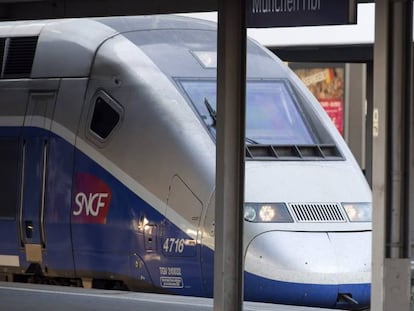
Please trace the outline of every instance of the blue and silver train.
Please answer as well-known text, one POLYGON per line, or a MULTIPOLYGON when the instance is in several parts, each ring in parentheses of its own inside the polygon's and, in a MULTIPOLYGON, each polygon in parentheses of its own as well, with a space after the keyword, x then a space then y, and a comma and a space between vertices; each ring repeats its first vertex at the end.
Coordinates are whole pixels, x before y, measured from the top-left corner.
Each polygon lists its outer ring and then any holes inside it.
MULTIPOLYGON (((216 24, 179 16, 143 16, 39 21, 9 22, 0 24, 0 182, 1 191, 0 218, 0 280, 34 282, 103 288, 116 288, 209 297, 213 295, 213 280, 215 188, 216 24)), ((248 41, 246 100, 247 104, 244 225, 245 299, 253 301, 350 309, 367 309, 370 299, 371 235, 371 192, 352 154, 320 105, 283 62, 253 41, 248 41)))

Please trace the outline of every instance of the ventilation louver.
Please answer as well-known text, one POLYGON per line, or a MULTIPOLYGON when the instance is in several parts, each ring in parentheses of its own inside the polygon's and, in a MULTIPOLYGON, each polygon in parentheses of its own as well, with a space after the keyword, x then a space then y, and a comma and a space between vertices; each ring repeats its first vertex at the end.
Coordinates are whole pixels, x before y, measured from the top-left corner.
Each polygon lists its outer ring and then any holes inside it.
POLYGON ((29 78, 31 74, 32 67, 36 49, 38 37, 13 37, 11 38, 3 39, 3 50, 4 50, 2 62, 2 71, 1 78, 5 79, 16 78, 29 78))
POLYGON ((269 145, 251 144, 246 146, 246 160, 316 160, 344 160, 338 149, 335 145, 269 145))
POLYGON ((5 40, 7 39, 3 38, 0 38, 0 74, 3 70, 2 71, 3 65, 3 58, 4 54, 5 40))
POLYGON ((323 203, 325 204, 317 203, 290 203, 289 205, 292 211, 297 222, 327 222, 331 223, 344 222, 346 221, 346 217, 341 211, 341 206, 336 203, 323 203))

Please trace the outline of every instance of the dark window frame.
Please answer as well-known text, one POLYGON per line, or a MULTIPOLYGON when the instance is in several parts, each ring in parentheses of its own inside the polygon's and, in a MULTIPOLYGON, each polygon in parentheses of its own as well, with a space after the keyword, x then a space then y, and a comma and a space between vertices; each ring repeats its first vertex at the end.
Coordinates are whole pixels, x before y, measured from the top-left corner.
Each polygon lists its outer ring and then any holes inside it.
POLYGON ((122 123, 124 116, 124 112, 123 107, 108 94, 102 90, 98 90, 92 98, 91 101, 90 109, 87 121, 87 135, 96 145, 103 146, 108 143, 122 123), (109 116, 101 115, 99 114, 108 113, 116 113, 116 118, 104 119, 109 116), (106 104, 106 106, 102 106, 98 112, 96 106, 106 104), (104 122, 108 124, 109 128, 102 127, 104 122), (101 118, 100 120, 95 118, 101 118))
MULTIPOLYGON (((303 116, 303 121, 307 130, 315 141, 315 142, 309 145, 336 145, 336 143, 329 131, 320 121, 315 111, 306 104, 307 99, 305 95, 300 92, 291 82, 284 78, 272 78, 270 79, 248 79, 246 84, 263 83, 283 83, 290 95, 291 95, 298 112, 303 116)), ((216 81, 212 78, 175 78, 176 82, 181 92, 187 100, 188 103, 194 112, 198 117, 214 141, 215 141, 215 128, 211 124, 207 124, 206 121, 201 114, 188 91, 182 83, 202 83, 207 82, 211 83, 216 81)), ((216 108, 213 102, 211 102, 212 108, 216 108)), ((289 142, 285 145, 291 145, 289 142)), ((206 116, 208 120, 207 113, 206 116)))

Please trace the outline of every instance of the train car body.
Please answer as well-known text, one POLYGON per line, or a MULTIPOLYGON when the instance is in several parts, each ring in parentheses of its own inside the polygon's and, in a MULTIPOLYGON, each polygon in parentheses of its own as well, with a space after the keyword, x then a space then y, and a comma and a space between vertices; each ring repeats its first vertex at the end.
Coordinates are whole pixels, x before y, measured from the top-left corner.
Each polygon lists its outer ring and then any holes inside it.
MULTIPOLYGON (((174 16, 133 17, 4 23, 0 25, 0 162, 2 197, 0 205, 0 275, 3 280, 45 281, 97 287, 125 287, 129 289, 211 297, 213 293, 215 159, 216 55, 216 26, 209 22, 174 16)), ((272 54, 254 42, 248 41, 247 90, 245 209, 245 299, 255 301, 342 308, 363 309, 369 305, 371 250, 371 195, 370 190, 353 156, 319 104, 286 66, 272 54)))

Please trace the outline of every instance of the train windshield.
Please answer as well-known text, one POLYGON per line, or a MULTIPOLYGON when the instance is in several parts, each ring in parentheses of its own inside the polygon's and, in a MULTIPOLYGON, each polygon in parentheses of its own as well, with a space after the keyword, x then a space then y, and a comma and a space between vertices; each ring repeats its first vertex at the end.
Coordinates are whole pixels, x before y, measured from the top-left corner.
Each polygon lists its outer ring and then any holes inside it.
MULTIPOLYGON (((281 80, 273 81, 248 81, 247 85, 246 100, 246 139, 248 144, 290 145, 312 145, 320 143, 313 133, 312 128, 293 91, 287 81, 281 80)), ((185 80, 180 82, 183 88, 190 99, 194 107, 214 137, 216 130, 216 81, 185 80)))

